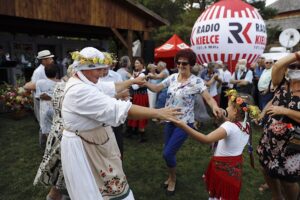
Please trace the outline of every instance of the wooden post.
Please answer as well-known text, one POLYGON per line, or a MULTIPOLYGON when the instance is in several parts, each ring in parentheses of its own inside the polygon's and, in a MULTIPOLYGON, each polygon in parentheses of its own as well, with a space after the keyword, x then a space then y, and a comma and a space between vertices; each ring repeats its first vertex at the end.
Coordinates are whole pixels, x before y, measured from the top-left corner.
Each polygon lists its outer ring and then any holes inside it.
POLYGON ((128 48, 127 44, 129 43, 127 42, 126 41, 116 28, 111 28, 112 31, 116 36, 122 43, 126 48, 128 48))
POLYGON ((133 43, 132 45, 133 41, 133 32, 132 30, 128 30, 127 39, 127 49, 128 55, 131 61, 132 61, 133 55, 133 50, 132 52, 133 43))
POLYGON ((141 55, 144 59, 145 54, 144 56, 145 52, 144 54, 144 48, 145 42, 143 41, 151 39, 150 38, 150 31, 146 30, 143 32, 143 40, 141 42, 141 48, 142 50, 141 55))

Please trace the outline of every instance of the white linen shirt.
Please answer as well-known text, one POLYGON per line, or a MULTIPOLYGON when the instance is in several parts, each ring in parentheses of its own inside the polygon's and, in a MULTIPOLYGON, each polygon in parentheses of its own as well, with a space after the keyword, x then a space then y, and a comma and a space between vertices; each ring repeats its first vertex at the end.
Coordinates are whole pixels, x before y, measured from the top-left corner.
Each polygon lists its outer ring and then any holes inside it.
POLYGON ((109 70, 107 76, 99 78, 99 81, 102 82, 102 81, 105 82, 122 82, 122 78, 120 74, 112 70, 109 70))
POLYGON ((269 86, 271 79, 272 68, 268 69, 264 69, 264 70, 261 75, 258 82, 258 90, 261 92, 267 90, 269 86))
POLYGON ((40 64, 34 71, 32 76, 31 79, 32 82, 35 83, 39 80, 42 79, 47 79, 47 77, 45 73, 45 69, 44 65, 40 64))
MULTIPOLYGON (((44 65, 40 64, 34 71, 32 76, 31 78, 31 82, 35 83, 39 80, 44 79, 48 79, 45 73, 45 69, 44 65)), ((35 98, 39 98, 39 95, 35 92, 33 93, 35 98)))
POLYGON ((223 71, 222 82, 227 82, 227 84, 228 82, 227 87, 232 88, 233 86, 233 84, 230 84, 230 82, 232 75, 229 70, 225 70, 227 71, 223 71))
MULTIPOLYGON (((81 131, 89 130, 95 128, 104 124, 112 126, 118 126, 126 120, 128 112, 132 104, 133 103, 114 99, 105 94, 107 91, 111 90, 111 87, 102 87, 102 91, 96 84, 91 85, 85 83, 79 79, 73 77, 69 79, 66 85, 65 92, 65 96, 62 105, 62 115, 64 123, 64 128, 70 131, 76 132, 76 130, 81 131)), ((108 82, 106 84, 114 84, 112 82, 108 82)))
POLYGON ((41 79, 36 82, 36 95, 39 96, 44 93, 51 97, 52 98, 53 98, 54 88, 57 82, 54 81, 47 78, 48 79, 41 79))

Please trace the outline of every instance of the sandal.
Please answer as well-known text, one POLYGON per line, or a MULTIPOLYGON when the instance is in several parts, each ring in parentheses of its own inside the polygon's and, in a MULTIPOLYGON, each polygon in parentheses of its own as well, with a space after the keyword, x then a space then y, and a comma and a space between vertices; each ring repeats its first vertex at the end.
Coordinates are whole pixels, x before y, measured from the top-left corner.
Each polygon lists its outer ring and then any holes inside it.
POLYGON ((176 186, 177 182, 175 182, 174 189, 175 190, 168 190, 168 186, 166 189, 166 195, 169 196, 173 196, 174 195, 176 190, 176 186))
POLYGON ((267 183, 264 183, 263 185, 262 183, 258 189, 260 192, 263 192, 269 189, 269 187, 267 183))

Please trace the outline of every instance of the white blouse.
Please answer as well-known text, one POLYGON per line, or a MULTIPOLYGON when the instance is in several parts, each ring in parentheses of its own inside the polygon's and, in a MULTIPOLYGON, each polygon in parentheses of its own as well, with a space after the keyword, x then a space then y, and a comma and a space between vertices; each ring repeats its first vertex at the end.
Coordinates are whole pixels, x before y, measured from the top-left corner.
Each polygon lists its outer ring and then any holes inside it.
POLYGON ((104 124, 112 126, 117 126, 124 122, 127 118, 128 112, 132 104, 131 102, 121 101, 111 97, 106 94, 107 92, 111 93, 112 89, 115 91, 114 83, 110 82, 105 83, 106 87, 100 87, 95 84, 89 84, 85 83, 79 79, 71 77, 66 85, 65 91, 65 95, 62 106, 62 115, 65 129, 72 131, 82 131, 91 129, 95 128, 104 124), (111 87, 108 87, 110 83, 111 87))
POLYGON ((241 130, 236 124, 228 121, 226 121, 220 126, 225 129, 227 135, 226 138, 219 140, 218 143, 214 156, 237 156, 242 154, 244 148, 247 144, 249 139, 249 135, 241 130))

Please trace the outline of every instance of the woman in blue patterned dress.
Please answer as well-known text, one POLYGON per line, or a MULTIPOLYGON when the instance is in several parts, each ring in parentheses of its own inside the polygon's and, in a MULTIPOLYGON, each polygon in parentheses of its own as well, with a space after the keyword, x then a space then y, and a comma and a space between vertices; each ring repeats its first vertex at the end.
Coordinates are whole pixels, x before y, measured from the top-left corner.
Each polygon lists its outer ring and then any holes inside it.
MULTIPOLYGON (((212 110, 215 116, 221 116, 222 111, 218 106, 216 102, 209 94, 203 80, 191 73, 191 68, 195 65, 196 59, 195 53, 189 49, 179 51, 174 58, 178 68, 178 73, 172 74, 162 82, 156 85, 149 83, 149 82, 145 84, 149 89, 155 92, 158 92, 165 88, 168 88, 165 107, 180 107, 183 114, 179 118, 192 127, 194 122, 194 103, 196 94, 200 93, 212 110)), ((167 164, 169 174, 168 179, 163 183, 167 189, 166 192, 167 196, 175 194, 176 180, 176 154, 188 136, 183 130, 177 127, 172 122, 165 122, 164 139, 164 143, 163 156, 167 164)))

